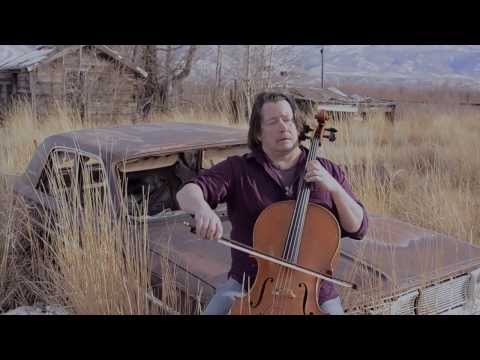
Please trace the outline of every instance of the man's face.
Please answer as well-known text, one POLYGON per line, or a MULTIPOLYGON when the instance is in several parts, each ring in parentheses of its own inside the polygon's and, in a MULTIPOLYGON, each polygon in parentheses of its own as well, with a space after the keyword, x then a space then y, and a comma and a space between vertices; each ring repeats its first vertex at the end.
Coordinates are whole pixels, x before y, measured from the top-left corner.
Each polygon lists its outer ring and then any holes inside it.
POLYGON ((269 102, 264 104, 261 111, 262 116, 260 140, 262 144, 263 150, 267 153, 288 153, 298 146, 298 137, 299 135, 293 119, 293 112, 291 106, 286 100, 283 100, 278 102, 269 102))

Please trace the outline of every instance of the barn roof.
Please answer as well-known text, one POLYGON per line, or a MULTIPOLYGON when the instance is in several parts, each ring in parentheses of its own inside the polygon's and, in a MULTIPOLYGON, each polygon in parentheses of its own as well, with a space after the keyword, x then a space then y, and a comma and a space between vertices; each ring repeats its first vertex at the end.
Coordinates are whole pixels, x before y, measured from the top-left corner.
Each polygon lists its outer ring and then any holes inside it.
POLYGON ((105 45, 77 45, 75 46, 70 46, 64 49, 42 46, 32 47, 32 50, 26 53, 0 60, 0 71, 10 71, 27 69, 27 71, 31 71, 39 66, 50 62, 71 52, 76 51, 86 46, 91 46, 102 52, 108 57, 122 64, 140 76, 144 78, 148 76, 147 72, 126 59, 117 52, 105 45))
POLYGON ((45 59, 48 55, 53 53, 55 50, 54 48, 32 47, 30 51, 22 54, 14 54, 14 55, 1 60, 0 61, 0 71, 13 70, 18 70, 26 68, 38 63, 45 59))

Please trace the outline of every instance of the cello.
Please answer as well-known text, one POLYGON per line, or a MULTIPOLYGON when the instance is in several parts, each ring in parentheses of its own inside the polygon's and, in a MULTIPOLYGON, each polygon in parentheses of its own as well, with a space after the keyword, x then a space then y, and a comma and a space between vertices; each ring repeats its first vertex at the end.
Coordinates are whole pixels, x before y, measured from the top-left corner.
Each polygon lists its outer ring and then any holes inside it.
MULTIPOLYGON (((324 314, 318 303, 318 293, 322 281, 329 279, 314 274, 331 274, 340 250, 340 226, 334 215, 324 207, 309 202, 311 190, 314 184, 305 182, 303 176, 300 181, 297 199, 277 202, 264 209, 256 220, 253 231, 253 247, 257 253, 267 255, 260 259, 257 255, 258 271, 254 281, 246 296, 237 299, 232 306, 231 314, 272 315, 290 314, 295 315, 317 315, 324 314), (301 271, 285 264, 297 265, 299 269, 308 269, 311 273, 301 271), (268 257, 281 260, 273 263, 268 257)), ((315 160, 323 137, 331 141, 335 140, 335 129, 324 129, 327 117, 324 111, 315 115, 318 126, 311 140, 307 161, 315 160), (324 130, 329 131, 329 135, 324 135, 324 130)))

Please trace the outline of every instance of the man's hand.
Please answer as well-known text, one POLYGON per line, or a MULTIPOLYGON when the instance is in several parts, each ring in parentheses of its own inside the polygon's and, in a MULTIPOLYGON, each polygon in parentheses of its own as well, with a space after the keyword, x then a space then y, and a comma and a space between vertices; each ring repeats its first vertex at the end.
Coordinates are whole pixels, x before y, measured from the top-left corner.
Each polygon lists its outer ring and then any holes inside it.
POLYGON ((320 187, 321 191, 327 191, 331 193, 335 192, 339 189, 340 185, 331 175, 320 163, 318 160, 312 160, 307 164, 305 177, 305 181, 310 182, 316 182, 320 187))
POLYGON ((312 160, 307 165, 306 170, 305 181, 310 182, 316 182, 322 191, 327 191, 331 194, 333 201, 336 205, 339 216, 340 223, 345 230, 351 233, 355 233, 360 229, 364 215, 362 207, 353 199, 330 173, 322 166, 318 160, 312 160))
POLYGON ((222 237, 223 233, 223 227, 220 219, 216 213, 211 209, 207 206, 194 213, 195 217, 196 227, 196 232, 199 237, 203 239, 210 240, 218 240, 222 237))
POLYGON ((210 240, 219 240, 223 234, 223 226, 218 216, 211 208, 204 198, 201 188, 195 184, 191 183, 184 186, 176 195, 180 208, 189 213, 194 215, 196 224, 196 232, 199 237, 210 240))

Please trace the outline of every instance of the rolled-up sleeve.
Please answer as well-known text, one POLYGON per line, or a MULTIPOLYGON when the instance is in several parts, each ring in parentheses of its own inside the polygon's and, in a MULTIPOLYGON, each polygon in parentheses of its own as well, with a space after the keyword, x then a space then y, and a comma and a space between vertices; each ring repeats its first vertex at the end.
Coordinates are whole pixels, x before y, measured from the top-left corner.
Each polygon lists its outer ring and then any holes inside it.
POLYGON ((341 227, 342 234, 340 235, 343 237, 349 237, 354 239, 361 240, 366 234, 368 229, 368 225, 369 221, 367 212, 362 202, 358 200, 354 193, 345 173, 340 167, 330 162, 332 175, 333 175, 344 189, 361 207, 363 211, 363 217, 361 225, 359 229, 355 232, 351 233, 345 230, 341 227))
POLYGON ((368 217, 367 212, 364 206, 360 201, 356 200, 357 203, 362 207, 363 211, 363 216, 362 223, 359 229, 355 233, 351 233, 346 231, 342 228, 342 237, 348 237, 359 240, 363 239, 367 232, 368 228, 368 217))
POLYGON ((227 159, 215 165, 209 169, 204 170, 196 177, 185 182, 182 187, 189 183, 193 183, 199 186, 203 193, 206 202, 207 202, 213 210, 221 203, 225 202, 231 192, 234 180, 232 158, 227 158, 227 159))

